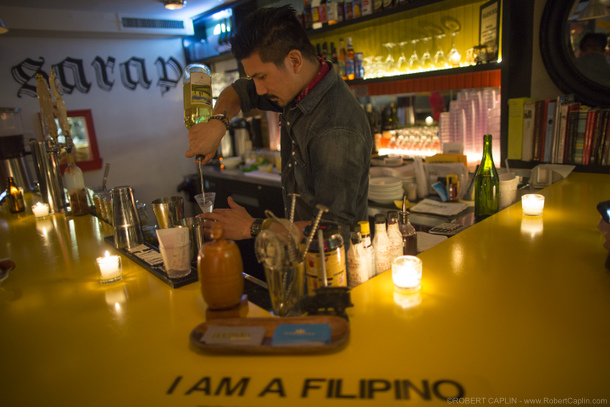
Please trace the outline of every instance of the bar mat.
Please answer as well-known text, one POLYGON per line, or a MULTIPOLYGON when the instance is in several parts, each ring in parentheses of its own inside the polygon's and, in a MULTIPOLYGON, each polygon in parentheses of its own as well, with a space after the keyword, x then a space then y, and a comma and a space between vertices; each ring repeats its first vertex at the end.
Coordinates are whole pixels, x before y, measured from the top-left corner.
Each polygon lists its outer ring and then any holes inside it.
MULTIPOLYGON (((145 241, 144 243, 131 249, 123 248, 117 250, 128 257, 135 262, 146 269, 158 278, 173 288, 178 288, 198 281, 197 267, 191 264, 191 271, 187 276, 179 278, 170 278, 165 269, 162 258, 157 248, 145 241)), ((114 247, 114 236, 109 236, 104 238, 106 243, 114 247)))
MULTIPOLYGON (((191 263, 191 273, 185 277, 177 278, 170 278, 166 273, 161 256, 157 247, 145 241, 144 243, 130 250, 125 248, 117 250, 138 264, 146 269, 161 280, 173 288, 178 288, 198 281, 198 275, 196 263, 191 263)), ((265 283, 245 273, 244 274, 244 293, 248 295, 248 300, 271 313, 272 307, 268 289, 265 283)), ((104 238, 106 243, 114 247, 114 236, 109 236, 104 238)))

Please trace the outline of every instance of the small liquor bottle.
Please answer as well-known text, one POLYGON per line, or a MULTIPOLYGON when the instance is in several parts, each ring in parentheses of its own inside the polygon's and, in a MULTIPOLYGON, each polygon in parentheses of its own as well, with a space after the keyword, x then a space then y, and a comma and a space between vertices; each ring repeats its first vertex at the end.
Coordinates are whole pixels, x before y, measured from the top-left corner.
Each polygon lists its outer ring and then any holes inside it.
POLYGON ((23 212, 25 209, 25 205, 23 195, 21 191, 17 186, 14 181, 13 177, 8 177, 7 194, 10 212, 15 213, 23 212))

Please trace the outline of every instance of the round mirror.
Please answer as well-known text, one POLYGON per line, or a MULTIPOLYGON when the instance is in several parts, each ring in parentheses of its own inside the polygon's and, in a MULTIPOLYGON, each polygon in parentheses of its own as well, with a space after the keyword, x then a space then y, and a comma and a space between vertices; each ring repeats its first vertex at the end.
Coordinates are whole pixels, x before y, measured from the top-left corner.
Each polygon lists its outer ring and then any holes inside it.
POLYGON ((608 13, 608 7, 603 0, 576 0, 572 1, 556 0, 547 0, 543 14, 540 29, 540 47, 542 59, 549 75, 556 85, 564 92, 568 94, 574 94, 578 100, 591 105, 605 107, 610 107, 610 65, 608 61, 607 40, 610 33, 610 17, 608 13))

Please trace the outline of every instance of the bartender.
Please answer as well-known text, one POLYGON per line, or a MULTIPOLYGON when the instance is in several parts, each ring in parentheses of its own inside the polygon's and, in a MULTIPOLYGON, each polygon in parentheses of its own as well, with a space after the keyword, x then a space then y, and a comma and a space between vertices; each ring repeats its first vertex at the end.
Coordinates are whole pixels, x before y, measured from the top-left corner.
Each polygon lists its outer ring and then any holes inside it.
MULTIPOLYGON (((300 230, 318 214, 317 204, 325 205, 329 210, 323 218, 339 223, 344 240, 349 243, 349 227, 359 221, 368 219, 367 195, 372 139, 365 113, 347 85, 328 62, 316 56, 314 49, 292 6, 258 9, 246 17, 231 40, 233 55, 243 66, 247 78, 241 78, 222 91, 215 105, 214 114, 208 122, 194 125, 189 132, 189 149, 185 155, 190 158, 203 154, 205 163, 213 157, 232 118, 241 110, 246 113, 254 109, 280 112, 282 172, 282 189, 285 211, 291 208, 291 194, 299 194, 296 204, 294 218, 300 230)), ((217 209, 201 216, 222 222, 227 238, 235 240, 256 237, 264 220, 252 218, 243 207, 228 198, 229 209, 217 209)))

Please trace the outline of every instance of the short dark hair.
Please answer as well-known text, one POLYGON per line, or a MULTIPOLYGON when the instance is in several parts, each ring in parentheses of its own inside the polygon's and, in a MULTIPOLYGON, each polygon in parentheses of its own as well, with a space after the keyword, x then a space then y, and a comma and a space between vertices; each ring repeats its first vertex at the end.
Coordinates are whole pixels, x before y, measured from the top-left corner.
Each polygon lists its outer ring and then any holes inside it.
POLYGON ((304 28, 298 18, 294 9, 290 5, 274 8, 261 8, 251 13, 238 25, 235 35, 231 40, 232 52, 237 60, 242 60, 249 57, 256 51, 259 55, 262 62, 271 62, 278 66, 282 66, 285 58, 291 50, 298 49, 305 58, 315 62, 316 56, 314 48, 310 41, 304 28))
POLYGON ((583 51, 599 51, 604 52, 607 45, 607 38, 605 34, 601 33, 586 33, 582 38, 579 44, 579 48, 583 51))

